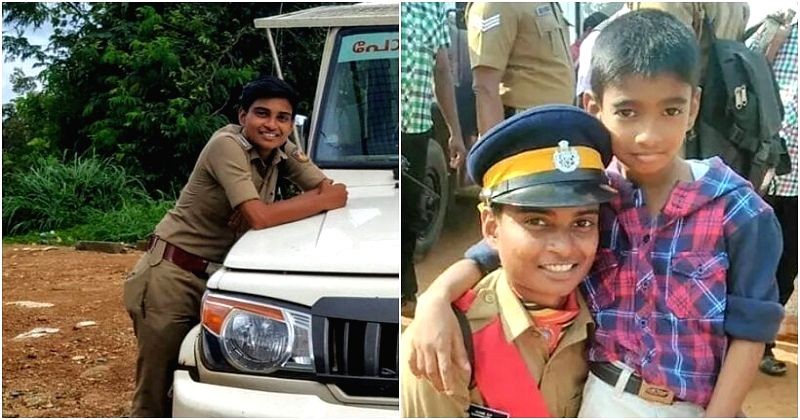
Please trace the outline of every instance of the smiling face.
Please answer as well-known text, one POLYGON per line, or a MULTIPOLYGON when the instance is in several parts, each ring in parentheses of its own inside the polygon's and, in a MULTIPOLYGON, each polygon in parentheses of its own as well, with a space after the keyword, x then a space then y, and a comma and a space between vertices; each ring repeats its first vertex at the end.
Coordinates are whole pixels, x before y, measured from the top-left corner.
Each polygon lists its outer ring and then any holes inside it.
POLYGON ((504 206, 498 211, 486 210, 482 211, 482 224, 484 237, 498 252, 510 286, 525 301, 556 308, 561 307, 567 297, 583 280, 592 266, 599 240, 598 222, 599 216, 599 204, 583 207, 536 209, 504 206))
POLYGON ((285 144, 293 129, 292 107, 289 101, 283 98, 271 98, 255 100, 247 111, 241 110, 239 114, 239 122, 243 128, 245 137, 256 147, 261 157, 265 158, 275 149, 285 144))
POLYGON ((601 98, 596 98, 591 94, 585 95, 584 106, 589 112, 597 116, 612 134, 612 149, 614 154, 625 167, 630 177, 635 180, 654 179, 670 176, 680 158, 682 146, 686 132, 693 126, 699 107, 700 93, 699 89, 693 89, 691 85, 673 76, 666 74, 653 77, 631 76, 624 78, 623 82, 617 85, 606 86, 601 98))

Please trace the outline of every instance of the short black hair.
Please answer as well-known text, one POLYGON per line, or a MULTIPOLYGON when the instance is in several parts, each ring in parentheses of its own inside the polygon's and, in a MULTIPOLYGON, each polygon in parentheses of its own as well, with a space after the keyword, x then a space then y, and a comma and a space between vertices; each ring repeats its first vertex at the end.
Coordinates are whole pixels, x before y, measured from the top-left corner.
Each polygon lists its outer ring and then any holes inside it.
POLYGON ((688 26, 673 16, 660 10, 644 9, 626 13, 608 24, 600 33, 593 48, 591 63, 591 88, 598 100, 602 99, 603 91, 607 86, 620 84, 627 76, 636 75, 650 78, 665 74, 669 74, 694 87, 698 86, 700 74, 699 47, 695 35, 688 26))
POLYGON ((607 19, 609 18, 605 13, 597 11, 593 13, 586 18, 583 22, 582 27, 582 32, 586 32, 588 30, 592 29, 607 19))
POLYGON ((285 81, 273 76, 262 76, 246 84, 243 88, 239 102, 239 105, 243 111, 247 112, 255 100, 263 99, 282 98, 287 100, 290 104, 292 109, 292 116, 294 117, 297 111, 297 107, 299 100, 299 95, 295 89, 285 81))

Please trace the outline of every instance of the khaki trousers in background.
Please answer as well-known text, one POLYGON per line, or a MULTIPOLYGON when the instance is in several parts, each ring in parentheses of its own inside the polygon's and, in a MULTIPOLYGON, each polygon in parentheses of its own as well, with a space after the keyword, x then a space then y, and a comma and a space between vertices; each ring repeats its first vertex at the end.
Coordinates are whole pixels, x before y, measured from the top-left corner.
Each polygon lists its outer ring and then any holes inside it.
POLYGON ((173 373, 177 366, 178 353, 183 338, 200 320, 200 303, 206 288, 206 281, 178 267, 169 261, 163 260, 164 242, 160 241, 156 248, 142 256, 125 282, 123 298, 125 306, 133 322, 133 326, 137 341, 138 352, 136 374, 136 384, 132 407, 131 417, 171 417, 171 398, 169 394, 173 379, 173 373))

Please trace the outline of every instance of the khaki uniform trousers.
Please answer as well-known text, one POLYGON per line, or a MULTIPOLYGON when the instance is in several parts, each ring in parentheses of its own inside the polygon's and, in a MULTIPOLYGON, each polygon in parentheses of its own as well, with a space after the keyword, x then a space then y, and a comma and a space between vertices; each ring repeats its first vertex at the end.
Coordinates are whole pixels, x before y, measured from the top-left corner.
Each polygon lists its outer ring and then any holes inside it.
POLYGON ((124 304, 133 322, 134 333, 137 339, 138 351, 136 374, 136 382, 131 417, 171 417, 171 399, 170 392, 181 343, 186 334, 200 321, 200 306, 202 297, 206 287, 206 281, 178 267, 169 261, 163 260, 163 244, 143 255, 134 268, 124 285, 124 304))

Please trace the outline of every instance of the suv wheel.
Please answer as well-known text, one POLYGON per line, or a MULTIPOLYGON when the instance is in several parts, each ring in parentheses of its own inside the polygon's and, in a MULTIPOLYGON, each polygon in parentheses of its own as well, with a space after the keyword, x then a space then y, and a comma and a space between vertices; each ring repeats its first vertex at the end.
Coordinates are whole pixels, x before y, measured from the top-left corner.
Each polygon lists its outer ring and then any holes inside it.
POLYGON ((423 183, 439 196, 437 197, 426 190, 422 192, 422 199, 423 214, 427 223, 425 229, 420 233, 416 243, 415 260, 419 261, 426 255, 437 242, 441 233, 447 208, 450 198, 449 177, 447 161, 441 146, 434 140, 429 140, 427 151, 427 165, 423 183))

